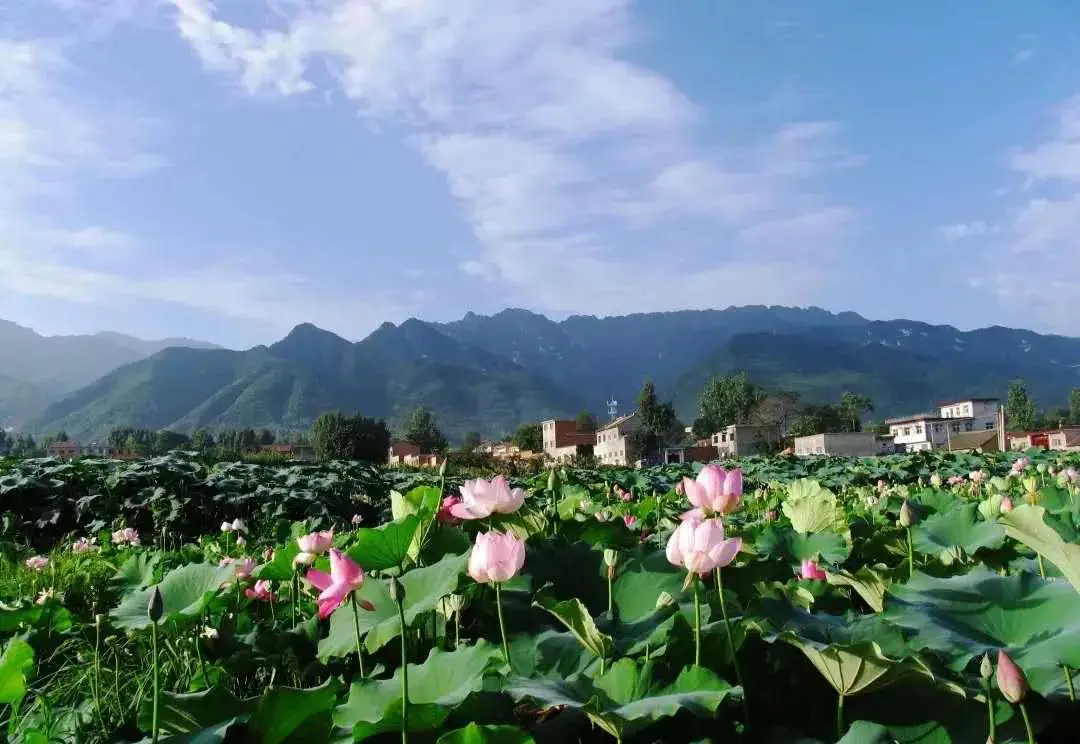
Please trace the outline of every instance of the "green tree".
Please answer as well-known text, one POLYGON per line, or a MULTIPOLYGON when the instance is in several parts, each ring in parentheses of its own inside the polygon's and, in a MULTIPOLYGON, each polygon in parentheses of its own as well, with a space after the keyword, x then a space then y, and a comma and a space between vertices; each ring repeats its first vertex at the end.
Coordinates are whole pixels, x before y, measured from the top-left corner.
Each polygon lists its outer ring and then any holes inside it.
POLYGON ((1022 380, 1018 379, 1010 382, 1005 407, 1006 416, 1009 428, 1015 431, 1031 431, 1034 427, 1037 413, 1035 405, 1028 394, 1026 383, 1022 380))
POLYGON ((153 447, 153 451, 159 454, 178 449, 185 449, 190 447, 191 441, 187 435, 182 433, 169 430, 161 430, 156 433, 153 447))
POLYGON ((748 423, 755 407, 765 396, 763 390, 751 381, 744 370, 734 375, 716 376, 709 380, 698 399, 699 417, 694 424, 694 434, 700 437, 706 437, 728 425, 748 423))
POLYGON ((39 445, 30 435, 20 434, 15 439, 8 454, 13 457, 24 459, 42 456, 45 452, 45 448, 39 445))
POLYGON ((192 436, 192 447, 201 452, 206 452, 212 450, 216 445, 215 439, 212 433, 205 429, 198 429, 192 436))
POLYGON ((520 426, 511 439, 512 443, 524 451, 537 452, 543 451, 543 432, 541 423, 530 423, 520 426))
POLYGON ((861 422, 863 414, 874 410, 873 402, 868 396, 851 392, 844 392, 841 397, 840 407, 846 414, 851 424, 850 431, 857 432, 862 430, 862 426, 861 422))
POLYGON ((645 381, 637 401, 637 413, 640 423, 636 438, 643 453, 655 453, 660 460, 665 441, 671 436, 677 420, 673 405, 670 401, 661 403, 656 394, 655 387, 651 381, 645 381))
POLYGON ((842 433, 850 430, 851 420, 846 410, 839 406, 826 404, 805 406, 792 421, 789 430, 789 435, 793 437, 808 436, 823 433, 842 433))
POLYGON ((437 422, 433 414, 423 407, 418 407, 409 416, 405 425, 405 439, 420 448, 423 453, 430 454, 439 453, 445 450, 449 444, 439 428, 437 422))
POLYGON ((313 424, 312 437, 316 455, 319 460, 341 460, 350 459, 351 451, 351 427, 349 419, 339 411, 321 414, 313 424))
POLYGON ((13 441, 9 436, 6 430, 0 428, 0 456, 6 456, 13 445, 13 441))
POLYGON ((349 431, 350 457, 355 460, 373 463, 385 463, 391 440, 391 432, 385 421, 357 414, 349 420, 349 431))
POLYGON ((782 436, 786 436, 793 421, 799 412, 799 395, 793 392, 783 391, 768 393, 764 398, 755 405, 748 422, 755 425, 776 427, 782 436))
POLYGON ((595 432, 597 428, 597 422, 594 416, 587 410, 583 410, 576 416, 576 428, 578 432, 588 433, 595 432))
POLYGON ((460 449, 465 453, 473 453, 480 445, 481 441, 481 437, 479 433, 474 431, 466 433, 460 449))
POLYGON ((1074 388, 1071 392, 1069 398, 1069 422, 1073 424, 1080 425, 1080 388, 1074 388))

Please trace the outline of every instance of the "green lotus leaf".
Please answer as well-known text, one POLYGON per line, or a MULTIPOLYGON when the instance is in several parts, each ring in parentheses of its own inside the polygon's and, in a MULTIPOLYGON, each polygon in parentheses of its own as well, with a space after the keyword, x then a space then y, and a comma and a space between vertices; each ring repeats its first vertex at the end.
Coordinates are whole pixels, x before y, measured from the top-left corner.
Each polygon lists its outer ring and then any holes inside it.
POLYGON ((33 672, 34 664, 34 655, 33 650, 29 643, 22 637, 14 637, 5 645, 3 653, 0 657, 0 704, 9 704, 16 707, 26 693, 28 681, 33 672))
POLYGON ((701 717, 711 717, 727 697, 741 695, 741 688, 731 686, 708 669, 695 666, 684 668, 673 684, 662 686, 653 683, 653 667, 652 663, 640 665, 632 659, 623 658, 615 662, 605 674, 594 677, 579 675, 562 681, 515 678, 507 681, 503 690, 517 700, 530 699, 546 710, 565 707, 581 710, 599 727, 619 740, 653 722, 685 712, 701 717))
MULTIPOLYGON (((467 560, 467 555, 447 555, 437 563, 408 571, 400 578, 405 591, 404 606, 406 624, 410 626, 423 614, 434 610, 442 598, 455 591, 467 560)), ((374 652, 399 635, 401 630, 396 604, 391 599, 386 581, 369 578, 356 593, 361 599, 371 603, 375 610, 359 610, 360 632, 368 651, 374 652)), ((351 606, 344 604, 332 614, 328 635, 319 642, 318 657, 323 660, 336 656, 347 655, 356 651, 355 623, 351 606)))
POLYGON ((532 736, 518 728, 513 726, 495 725, 486 725, 482 726, 471 722, 467 727, 448 732, 439 737, 436 744, 535 744, 532 736))
POLYGON ((1006 534, 1003 528, 995 522, 982 520, 977 517, 978 507, 973 503, 931 516, 911 528, 913 546, 916 551, 929 555, 937 555, 946 550, 960 548, 969 555, 973 555, 981 548, 997 548, 1003 546, 1006 534))
MULTIPOLYGON (((220 590, 223 584, 233 578, 235 570, 231 565, 217 566, 205 563, 192 563, 170 571, 157 586, 163 603, 162 621, 184 617, 195 617, 202 613, 208 603, 220 590)), ((110 614, 117 626, 126 629, 139 629, 148 627, 151 623, 147 613, 152 587, 128 593, 110 614)))
MULTIPOLYGON (((482 640, 473 645, 463 647, 451 652, 433 649, 423 664, 408 664, 409 698, 410 702, 409 731, 416 732, 437 730, 450 715, 454 707, 460 704, 472 693, 482 688, 485 672, 501 661, 498 647, 482 640)), ((348 699, 333 711, 334 725, 351 729, 354 742, 385 732, 400 730, 402 719, 401 672, 399 667, 390 679, 357 681, 351 685, 348 699)))
POLYGON ((366 570, 371 571, 385 570, 397 567, 405 561, 421 528, 421 518, 415 514, 410 514, 400 520, 387 523, 376 528, 362 528, 357 530, 354 543, 347 551, 348 555, 366 570))
POLYGON ((884 616, 890 623, 914 633, 911 643, 940 654, 953 670, 961 670, 979 655, 1005 649, 1027 675, 1032 688, 1044 695, 1060 692, 1064 685, 1063 666, 1074 670, 1080 668, 1080 596, 1065 581, 1045 580, 1031 574, 1000 576, 980 566, 967 574, 949 578, 934 578, 918 572, 905 584, 891 586, 884 616))
POLYGON ((887 569, 882 563, 874 567, 864 566, 853 572, 844 570, 826 571, 826 580, 829 584, 839 586, 850 586, 877 614, 884 610, 884 596, 890 581, 884 574, 887 569))
POLYGON ((844 514, 837 501, 836 496, 814 479, 800 479, 789 485, 782 507, 783 513, 787 516, 796 532, 803 535, 824 531, 844 522, 844 514))
POLYGON ((1008 536, 1026 545, 1052 563, 1059 569, 1076 591, 1080 593, 1080 545, 1066 543, 1060 534, 1047 524, 1044 518, 1045 512, 1044 507, 1022 504, 1000 518, 1008 536))
POLYGON ((599 631, 593 619, 581 601, 575 598, 570 600, 558 601, 542 588, 536 597, 533 606, 543 609, 559 620, 587 650, 599 658, 609 658, 613 647, 613 638, 599 631))

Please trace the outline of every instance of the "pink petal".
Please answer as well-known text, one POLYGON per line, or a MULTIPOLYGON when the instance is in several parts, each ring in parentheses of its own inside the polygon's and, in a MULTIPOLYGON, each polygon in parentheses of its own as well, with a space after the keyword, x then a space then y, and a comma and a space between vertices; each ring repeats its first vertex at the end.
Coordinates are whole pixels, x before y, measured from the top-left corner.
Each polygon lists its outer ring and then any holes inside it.
POLYGON ((331 548, 330 555, 331 575, 335 581, 351 587, 359 586, 364 580, 364 573, 360 565, 339 550, 331 548))
POLYGON ((705 517, 703 508, 696 508, 683 513, 680 517, 681 522, 690 519, 702 521, 705 517))
POLYGON ((490 512, 484 512, 483 509, 478 507, 475 511, 465 502, 460 502, 449 507, 449 512, 453 517, 464 520, 472 520, 485 518, 490 515, 490 512))
POLYGON ((343 598, 335 597, 324 599, 318 602, 318 615, 319 619, 325 619, 331 615, 340 605, 343 598))
POLYGON ((696 481, 704 490, 708 501, 713 502, 723 492, 725 481, 727 475, 725 471, 717 465, 709 464, 702 468, 697 477, 696 481))
POLYGON ((688 478, 684 478, 683 483, 685 495, 691 504, 696 507, 701 508, 709 505, 705 488, 699 483, 688 478))
POLYGON ((323 572, 316 569, 309 569, 306 573, 304 577, 310 584, 321 590, 325 590, 333 584, 333 580, 331 576, 323 572))
POLYGON ((742 539, 737 537, 723 541, 718 550, 712 552, 712 557, 715 563, 715 568, 722 568, 730 564, 735 558, 740 551, 742 546, 742 539))

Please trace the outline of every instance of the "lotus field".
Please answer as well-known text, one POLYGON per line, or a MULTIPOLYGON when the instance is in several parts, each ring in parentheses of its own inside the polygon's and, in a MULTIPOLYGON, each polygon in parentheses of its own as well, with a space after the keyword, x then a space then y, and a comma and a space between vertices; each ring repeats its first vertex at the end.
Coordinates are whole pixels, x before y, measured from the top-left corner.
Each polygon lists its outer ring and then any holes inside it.
POLYGON ((392 471, 354 463, 280 467, 206 463, 183 453, 141 462, 0 460, 0 727, 10 742, 227 742, 266 744, 395 740, 468 744, 526 742, 759 742, 763 744, 1080 742, 1080 456, 1033 452, 978 455, 907 455, 870 459, 751 458, 712 465, 642 469, 559 469, 524 479, 476 473, 392 471))

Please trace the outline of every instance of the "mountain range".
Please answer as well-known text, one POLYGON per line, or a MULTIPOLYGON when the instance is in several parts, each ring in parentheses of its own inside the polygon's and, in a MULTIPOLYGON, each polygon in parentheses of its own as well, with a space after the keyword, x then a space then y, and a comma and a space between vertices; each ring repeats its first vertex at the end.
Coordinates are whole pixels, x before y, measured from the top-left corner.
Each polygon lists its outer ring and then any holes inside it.
POLYGON ((0 424, 24 421, 43 410, 49 403, 92 382, 122 365, 143 359, 167 348, 180 346, 202 349, 218 348, 212 344, 185 338, 146 340, 123 334, 111 332, 84 335, 46 336, 9 321, 0 320, 0 424))
MULTIPOLYGON (((237 427, 307 428, 325 410, 359 411, 398 424, 420 404, 432 411, 452 440, 474 430, 488 437, 506 434, 522 423, 589 410, 599 415, 613 398, 622 412, 630 410, 645 378, 653 380, 662 398, 672 398, 683 421, 694 419, 698 393, 710 376, 744 369, 762 387, 798 391, 807 402, 834 401, 845 389, 871 396, 877 416, 922 411, 945 397, 1004 396, 1009 380, 1022 377, 1039 404, 1062 405, 1073 387, 1080 387, 1080 340, 999 327, 968 331, 905 320, 870 321, 854 313, 833 313, 817 308, 749 306, 716 310, 647 313, 613 317, 573 316, 559 322, 525 310, 509 309, 488 317, 471 313, 452 323, 430 323, 412 318, 398 325, 386 323, 356 344, 310 324, 301 324, 276 343, 237 352, 188 341, 117 344, 131 356, 86 385, 51 398, 46 390, 36 400, 37 409, 20 420, 25 430, 42 433, 64 430, 77 439, 99 437, 118 425, 178 429, 237 427)), ((20 379, 0 364, 0 374, 20 379)))

